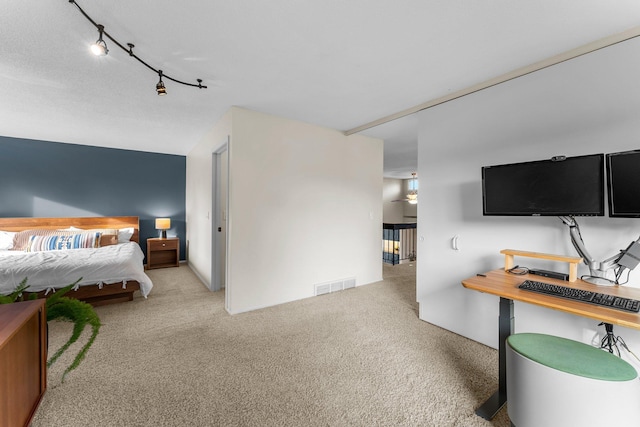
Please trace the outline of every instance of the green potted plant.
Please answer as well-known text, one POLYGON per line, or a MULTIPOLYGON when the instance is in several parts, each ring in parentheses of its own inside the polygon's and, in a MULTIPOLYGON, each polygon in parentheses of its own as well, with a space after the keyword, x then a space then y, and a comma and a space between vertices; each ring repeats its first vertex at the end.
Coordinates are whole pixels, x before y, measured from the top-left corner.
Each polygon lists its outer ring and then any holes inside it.
MULTIPOLYGON (((67 374, 78 366, 84 358, 88 350, 95 340, 99 331, 101 324, 99 319, 95 311, 91 305, 82 301, 64 296, 68 291, 70 291, 81 279, 63 288, 58 290, 46 300, 46 309, 47 321, 57 320, 55 319, 72 322, 74 325, 72 333, 67 342, 54 353, 49 359, 47 363, 47 367, 51 366, 71 345, 77 341, 87 325, 91 326, 92 331, 90 337, 87 342, 79 351, 72 362, 65 370, 62 377, 62 383, 67 374)), ((16 288, 12 293, 6 296, 0 296, 0 304, 4 304, 27 300, 32 300, 36 298, 36 294, 25 292, 28 288, 26 277, 16 288)))

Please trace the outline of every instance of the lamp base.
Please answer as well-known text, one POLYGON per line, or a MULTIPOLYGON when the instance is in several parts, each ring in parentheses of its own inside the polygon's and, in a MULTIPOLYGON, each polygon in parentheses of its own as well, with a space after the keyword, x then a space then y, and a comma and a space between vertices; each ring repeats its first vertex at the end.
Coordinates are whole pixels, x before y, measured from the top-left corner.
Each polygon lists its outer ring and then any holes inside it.
POLYGON ((167 235, 166 230, 162 230, 161 233, 161 238, 166 239, 167 237, 167 235))

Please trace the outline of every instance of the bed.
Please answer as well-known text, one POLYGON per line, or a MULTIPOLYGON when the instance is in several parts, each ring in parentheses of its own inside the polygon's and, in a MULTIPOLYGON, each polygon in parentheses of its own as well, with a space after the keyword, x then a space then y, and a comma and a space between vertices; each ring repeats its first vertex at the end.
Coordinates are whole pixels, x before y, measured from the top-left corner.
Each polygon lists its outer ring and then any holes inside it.
POLYGON ((27 276, 28 291, 37 293, 39 298, 49 296, 58 289, 83 278, 67 295, 87 302, 95 306, 133 300, 134 293, 138 290, 145 299, 154 285, 144 271, 143 254, 139 244, 139 219, 135 216, 118 217, 36 218, 0 218, 0 228, 6 235, 27 230, 40 230, 19 235, 27 235, 29 253, 23 250, 0 250, 0 294, 8 294, 27 276), (43 250, 35 245, 47 241, 45 237, 39 238, 28 236, 32 234, 49 234, 53 232, 41 230, 55 230, 56 235, 74 236, 94 234, 101 243, 97 248, 75 249, 63 250, 43 250), (109 235, 115 231, 117 236, 109 235))

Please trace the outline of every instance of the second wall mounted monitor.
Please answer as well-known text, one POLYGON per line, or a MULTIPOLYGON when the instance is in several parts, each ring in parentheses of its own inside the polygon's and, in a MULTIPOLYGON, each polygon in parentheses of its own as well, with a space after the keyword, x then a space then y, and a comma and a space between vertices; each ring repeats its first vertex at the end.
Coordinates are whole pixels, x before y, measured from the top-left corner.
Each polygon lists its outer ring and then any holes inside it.
POLYGON ((606 154, 607 182, 609 213, 609 217, 617 217, 640 218, 640 150, 606 154))

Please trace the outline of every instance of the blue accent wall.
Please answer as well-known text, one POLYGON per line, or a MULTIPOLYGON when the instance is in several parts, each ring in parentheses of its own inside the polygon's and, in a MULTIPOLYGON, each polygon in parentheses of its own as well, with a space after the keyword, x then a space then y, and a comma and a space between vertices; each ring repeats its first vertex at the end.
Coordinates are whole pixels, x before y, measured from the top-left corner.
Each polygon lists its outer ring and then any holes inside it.
POLYGON ((155 227, 155 217, 170 217, 172 227, 166 234, 179 237, 181 259, 185 259, 186 235, 185 205, 186 173, 186 156, 181 156, 13 138, 0 136, 0 217, 72 217, 95 216, 138 216, 140 220, 140 244, 146 255, 146 238, 160 236, 155 227))

